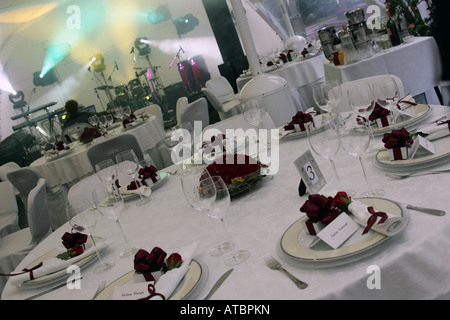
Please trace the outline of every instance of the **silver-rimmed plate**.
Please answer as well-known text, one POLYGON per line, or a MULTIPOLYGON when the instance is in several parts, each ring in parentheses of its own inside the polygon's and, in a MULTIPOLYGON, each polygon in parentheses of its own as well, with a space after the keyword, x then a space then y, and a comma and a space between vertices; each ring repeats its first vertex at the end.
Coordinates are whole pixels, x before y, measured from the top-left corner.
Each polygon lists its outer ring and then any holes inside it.
MULTIPOLYGON (((307 131, 297 131, 297 132, 290 130, 285 131, 284 127, 279 128, 280 135, 280 139, 288 140, 292 139, 296 139, 301 138, 309 136, 308 135, 307 131)), ((314 134, 323 130, 325 126, 319 126, 318 121, 322 121, 322 117, 327 118, 331 117, 329 113, 325 113, 314 116, 314 122, 316 127, 311 131, 311 134, 314 134)), ((338 114, 332 113, 331 116, 332 118, 336 118, 338 114)))

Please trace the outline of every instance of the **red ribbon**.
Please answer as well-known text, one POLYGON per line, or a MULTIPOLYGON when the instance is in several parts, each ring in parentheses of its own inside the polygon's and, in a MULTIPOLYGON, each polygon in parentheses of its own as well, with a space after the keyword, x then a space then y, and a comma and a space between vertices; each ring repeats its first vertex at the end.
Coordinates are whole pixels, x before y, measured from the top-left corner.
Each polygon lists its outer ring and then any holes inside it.
POLYGON ((286 130, 290 130, 294 129, 294 124, 299 124, 301 129, 301 131, 305 131, 305 127, 304 124, 313 121, 313 118, 311 114, 309 113, 304 113, 301 111, 299 111, 292 117, 292 121, 288 124, 284 126, 285 131, 286 130))
POLYGON ((448 121, 439 121, 435 122, 438 124, 436 125, 442 125, 447 124, 448 126, 449 132, 450 130, 450 120, 446 120, 448 121))
POLYGON ((146 281, 154 281, 155 279, 151 273, 153 272, 162 270, 164 267, 164 260, 167 255, 165 251, 158 247, 156 247, 149 253, 145 250, 141 249, 135 254, 134 261, 134 268, 137 273, 142 273, 146 281))
POLYGON ((405 103, 413 106, 417 105, 417 104, 413 102, 407 101, 401 100, 403 101, 399 101, 397 104, 397 108, 400 110, 401 110, 400 103, 405 103))
POLYGON ((373 121, 380 118, 386 118, 386 116, 390 114, 390 110, 387 109, 382 107, 382 106, 377 103, 376 103, 375 107, 371 114, 369 116, 369 120, 372 121, 373 121))
POLYGON ((34 276, 33 271, 37 269, 43 265, 43 264, 41 261, 39 264, 34 267, 30 269, 25 268, 25 269, 22 270, 23 272, 11 274, 0 274, 0 276, 15 276, 24 274, 29 272, 30 274, 30 280, 33 280, 34 278, 34 276))
POLYGON ((393 148, 392 150, 394 158, 394 160, 399 160, 403 159, 402 153, 402 149, 400 148, 393 148))
POLYGON ((390 133, 385 133, 382 140, 385 143, 384 146, 386 149, 390 149, 403 147, 407 146, 408 147, 412 145, 413 144, 413 140, 410 136, 408 131, 404 128, 399 129, 401 130, 394 130, 390 133))
POLYGON ((153 297, 156 296, 160 296, 163 300, 167 300, 166 299, 162 294, 156 292, 155 288, 153 284, 149 284, 148 286, 148 290, 150 294, 150 295, 144 298, 137 299, 140 300, 149 300, 153 297))
POLYGON ((388 217, 386 213, 382 212, 375 212, 374 208, 372 207, 368 207, 368 210, 371 214, 367 222, 367 225, 362 234, 366 234, 371 228, 375 223, 378 217, 380 217, 381 218, 377 224, 380 224, 386 221, 388 217))

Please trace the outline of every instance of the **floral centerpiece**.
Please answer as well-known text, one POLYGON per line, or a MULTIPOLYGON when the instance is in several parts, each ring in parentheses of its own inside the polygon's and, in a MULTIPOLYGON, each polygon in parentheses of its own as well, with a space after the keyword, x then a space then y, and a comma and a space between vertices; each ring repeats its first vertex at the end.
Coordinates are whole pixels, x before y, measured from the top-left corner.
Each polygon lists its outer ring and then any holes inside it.
POLYGON ((177 253, 173 253, 167 257, 167 253, 162 249, 158 247, 154 247, 150 253, 143 249, 141 249, 135 254, 134 261, 134 267, 136 275, 135 279, 143 278, 147 281, 158 281, 159 277, 169 271, 180 267, 183 262, 181 255, 177 253))
POLYGON ((389 160, 400 160, 408 158, 408 149, 412 146, 414 142, 411 135, 404 127, 398 130, 394 130, 390 133, 385 133, 381 141, 384 142, 384 147, 388 150, 389 160))
POLYGON ((94 128, 89 128, 85 130, 84 130, 82 134, 80 135, 79 140, 81 143, 85 144, 93 141, 93 139, 97 138, 102 136, 101 132, 98 129, 94 128))
POLYGON ((212 163, 208 165, 206 169, 211 176, 220 176, 227 186, 231 196, 236 195, 250 188, 262 179, 261 172, 261 167, 265 167, 259 161, 247 155, 241 154, 224 154, 223 156, 217 159, 212 163))
POLYGON ((292 120, 286 125, 284 127, 285 130, 306 131, 305 124, 308 123, 313 122, 313 116, 311 112, 306 112, 298 111, 292 118, 292 120))

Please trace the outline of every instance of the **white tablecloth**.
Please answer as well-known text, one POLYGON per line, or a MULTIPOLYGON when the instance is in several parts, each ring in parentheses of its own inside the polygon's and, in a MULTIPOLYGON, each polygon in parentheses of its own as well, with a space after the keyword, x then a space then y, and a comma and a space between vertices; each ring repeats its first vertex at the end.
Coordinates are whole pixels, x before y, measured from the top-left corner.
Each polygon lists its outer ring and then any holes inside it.
MULTIPOLYGON (((285 79, 291 89, 298 111, 304 111, 309 108, 315 106, 312 93, 312 85, 318 80, 324 78, 324 69, 323 65, 328 62, 323 53, 322 53, 314 57, 299 61, 291 62, 282 65, 281 67, 269 69, 265 72, 279 76, 285 79)), ((237 84, 239 91, 252 77, 248 75, 241 75, 237 80, 237 84)))
POLYGON ((353 64, 347 65, 336 66, 332 63, 324 64, 325 76, 327 80, 335 79, 342 83, 366 77, 387 74, 392 74, 397 76, 402 80, 404 87, 404 92, 409 93, 414 96, 431 90, 441 82, 441 62, 438 47, 433 37, 416 37, 413 42, 400 45, 389 49, 353 64))
MULTIPOLYGON (((276 300, 307 299, 436 299, 450 292, 450 213, 447 187, 450 181, 450 173, 414 177, 404 180, 390 178, 370 164, 373 154, 367 154, 368 175, 374 185, 383 187, 386 193, 384 197, 395 201, 446 210, 447 214, 441 218, 410 210, 410 222, 403 233, 386 244, 381 251, 352 263, 328 268, 318 268, 314 264, 302 265, 283 254, 279 248, 279 241, 285 231, 304 214, 298 210, 308 197, 298 195, 299 176, 292 162, 309 148, 308 139, 301 138, 294 140, 282 140, 280 144, 280 165, 278 173, 272 178, 265 178, 259 189, 232 201, 226 220, 227 228, 240 248, 250 249, 251 257, 241 265, 235 266, 235 270, 211 299, 248 300, 271 299, 276 300), (306 290, 299 290, 282 272, 270 270, 264 263, 263 256, 268 250, 275 255, 290 272, 310 285, 306 290), (367 284, 373 274, 373 266, 378 267, 381 287, 377 289, 369 289, 367 284)), ((190 207, 184 199, 178 173, 153 193, 151 202, 142 208, 131 205, 121 216, 121 221, 129 242, 149 251, 156 245, 168 252, 174 252, 200 239, 200 245, 196 259, 207 267, 209 275, 195 297, 202 299, 220 276, 229 268, 224 265, 222 257, 210 257, 207 250, 217 242, 221 229, 216 220, 210 220, 190 207)), ((65 287, 40 298, 45 299, 90 299, 98 283, 103 280, 109 283, 133 269, 133 257, 119 259, 119 252, 124 242, 114 222, 99 216, 94 235, 107 238, 111 244, 103 255, 105 261, 115 259, 116 267, 102 275, 92 274, 96 263, 82 270, 82 290, 70 290, 65 287)), ((336 158, 336 164, 343 184, 361 192, 364 186, 362 173, 358 160, 340 150, 336 158)), ((56 231, 45 240, 21 262, 16 270, 20 270, 32 261, 61 243, 60 236, 71 229, 66 225, 56 231)), ((23 299, 44 289, 25 290, 14 287, 8 281, 1 299, 23 299)), ((334 189, 332 172, 328 161, 313 155, 329 183, 323 191, 334 189)), ((445 114, 450 117, 450 107, 433 106, 432 113, 426 122, 445 114)))
MULTIPOLYGON (((93 172, 94 170, 87 156, 87 151, 89 146, 79 145, 72 146, 73 150, 60 158, 56 159, 48 160, 43 156, 29 165, 39 170, 51 187, 59 185, 72 184, 81 178, 93 172)), ((141 147, 144 152, 155 147, 164 138, 165 134, 164 129, 158 121, 156 117, 152 115, 144 124, 134 127, 130 127, 126 129, 121 125, 108 132, 108 135, 117 135, 125 133, 134 135, 137 139, 141 147)), ((156 151, 151 154, 154 161, 159 164, 162 159, 158 159, 159 155, 156 151)), ((101 137, 94 140, 95 144, 100 143, 109 137, 101 137)))

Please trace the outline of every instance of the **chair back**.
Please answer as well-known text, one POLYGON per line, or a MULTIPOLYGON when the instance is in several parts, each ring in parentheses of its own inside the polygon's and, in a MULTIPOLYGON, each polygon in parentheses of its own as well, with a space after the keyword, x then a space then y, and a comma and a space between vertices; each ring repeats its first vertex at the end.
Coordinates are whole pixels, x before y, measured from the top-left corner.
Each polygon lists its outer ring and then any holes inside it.
MULTIPOLYGON (((245 119, 243 114, 239 114, 234 116, 205 127, 204 132, 208 129, 218 129, 224 134, 226 133, 226 129, 241 129, 243 130, 254 129, 256 128, 252 125, 245 119)), ((274 123, 269 113, 266 112, 265 116, 261 125, 260 124, 260 128, 269 129, 274 129, 275 127, 274 123)))
POLYGON ((138 159, 141 160, 143 159, 143 152, 136 137, 130 134, 121 134, 121 135, 109 138, 106 140, 95 144, 90 147, 87 152, 87 156, 93 168, 94 168, 96 164, 107 159, 111 159, 116 163, 115 156, 119 153, 128 150, 132 149, 135 153, 138 159))
POLYGON ((202 97, 192 102, 185 106, 181 113, 180 118, 180 124, 189 123, 193 126, 191 127, 194 128, 194 121, 201 121, 202 125, 202 130, 209 125, 209 117, 208 104, 206 99, 202 97))
POLYGON ((235 94, 233 88, 226 78, 222 76, 220 76, 207 80, 204 86, 208 89, 219 99, 222 99, 236 95, 235 94))
POLYGON ((223 105, 222 104, 219 100, 218 98, 210 89, 206 88, 202 88, 201 90, 205 95, 211 104, 214 108, 219 114, 222 120, 222 116, 221 113, 224 113, 223 105))
POLYGON ((30 167, 24 167, 16 170, 12 171, 7 174, 8 179, 19 192, 25 204, 27 203, 26 199, 29 195, 30 191, 35 187, 38 181, 42 176, 37 169, 30 167))
POLYGON ((348 92, 349 88, 353 87, 357 84, 367 83, 371 85, 375 83, 385 81, 388 79, 394 79, 396 83, 399 90, 399 96, 401 99, 404 95, 404 89, 403 84, 400 78, 394 75, 388 74, 384 75, 381 75, 363 78, 347 82, 341 84, 342 96, 338 106, 338 112, 352 111, 351 107, 349 103, 347 92, 348 92))
POLYGON ((30 192, 28 196, 27 211, 29 226, 32 237, 32 244, 36 245, 44 239, 48 234, 50 230, 50 226, 48 210, 48 205, 46 191, 46 186, 45 179, 41 178, 37 182, 37 183, 34 187, 30 192))
POLYGON ((158 122, 161 126, 162 129, 164 129, 164 125, 163 114, 160 106, 156 104, 152 104, 152 105, 144 107, 135 111, 134 112, 135 115, 145 114, 146 115, 155 115, 157 118, 158 122))
POLYGON ((177 124, 181 124, 180 120, 181 114, 184 108, 189 104, 188 99, 187 97, 181 97, 177 100, 176 107, 176 116, 177 124))
POLYGON ((76 135, 77 136, 87 129, 93 128, 93 126, 87 123, 77 123, 72 125, 71 125, 63 129, 62 130, 61 136, 64 143, 70 143, 75 141, 79 138, 75 138, 72 136, 76 135))

